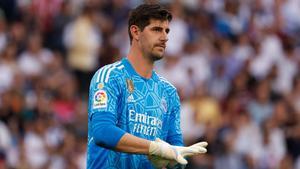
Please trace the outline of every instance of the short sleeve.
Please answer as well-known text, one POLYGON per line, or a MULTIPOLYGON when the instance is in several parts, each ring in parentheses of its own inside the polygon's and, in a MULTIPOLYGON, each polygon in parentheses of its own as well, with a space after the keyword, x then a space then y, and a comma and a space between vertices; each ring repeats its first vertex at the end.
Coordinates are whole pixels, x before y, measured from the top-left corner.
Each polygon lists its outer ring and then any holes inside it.
POLYGON ((102 69, 100 69, 94 76, 91 81, 89 93, 89 117, 90 117, 95 113, 111 113, 116 117, 117 113, 117 109, 118 101, 120 97, 120 89, 117 78, 112 74, 109 75, 109 77, 102 80, 100 80, 104 78, 101 78, 102 69))

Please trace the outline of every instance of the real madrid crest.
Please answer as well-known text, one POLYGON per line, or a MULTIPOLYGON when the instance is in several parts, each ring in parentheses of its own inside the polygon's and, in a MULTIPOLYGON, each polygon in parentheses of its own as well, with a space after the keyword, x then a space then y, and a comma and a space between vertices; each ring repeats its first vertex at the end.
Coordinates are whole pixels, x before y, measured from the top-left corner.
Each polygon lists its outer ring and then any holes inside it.
POLYGON ((126 79, 127 87, 130 93, 133 93, 134 89, 134 85, 132 80, 130 79, 126 79))

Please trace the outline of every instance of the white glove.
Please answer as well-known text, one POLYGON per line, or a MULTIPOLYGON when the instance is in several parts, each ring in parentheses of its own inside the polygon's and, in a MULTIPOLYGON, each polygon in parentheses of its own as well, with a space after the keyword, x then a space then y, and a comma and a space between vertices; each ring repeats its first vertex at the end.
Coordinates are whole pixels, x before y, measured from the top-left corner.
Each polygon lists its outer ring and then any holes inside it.
POLYGON ((209 144, 206 142, 200 142, 188 147, 178 146, 173 146, 159 139, 154 140, 156 141, 151 141, 149 149, 149 153, 150 157, 148 158, 153 162, 154 166, 157 160, 157 163, 159 163, 159 168, 161 164, 162 166, 163 167, 167 166, 170 161, 175 161, 180 164, 185 165, 187 164, 187 160, 184 158, 186 157, 200 154, 208 152, 207 151, 205 147, 209 144), (151 159, 152 157, 153 161, 151 159), (159 157, 154 157, 157 156, 159 157))

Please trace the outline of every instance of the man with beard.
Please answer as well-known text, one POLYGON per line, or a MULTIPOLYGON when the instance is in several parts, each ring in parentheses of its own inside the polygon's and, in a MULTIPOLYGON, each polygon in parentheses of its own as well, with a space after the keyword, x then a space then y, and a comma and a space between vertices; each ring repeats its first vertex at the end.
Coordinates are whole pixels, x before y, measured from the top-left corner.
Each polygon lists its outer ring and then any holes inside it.
POLYGON ((184 157, 205 153, 207 144, 206 142, 201 142, 188 147, 184 147, 180 126, 180 102, 178 94, 175 87, 153 70, 154 62, 163 58, 169 31, 169 23, 172 19, 171 13, 159 4, 142 4, 133 10, 130 15, 128 25, 128 31, 131 45, 130 50, 126 58, 112 64, 104 66, 95 73, 91 81, 90 89, 89 93, 88 122, 89 131, 88 135, 87 168, 90 169, 103 168, 108 169, 145 169, 182 166, 188 163, 184 157))

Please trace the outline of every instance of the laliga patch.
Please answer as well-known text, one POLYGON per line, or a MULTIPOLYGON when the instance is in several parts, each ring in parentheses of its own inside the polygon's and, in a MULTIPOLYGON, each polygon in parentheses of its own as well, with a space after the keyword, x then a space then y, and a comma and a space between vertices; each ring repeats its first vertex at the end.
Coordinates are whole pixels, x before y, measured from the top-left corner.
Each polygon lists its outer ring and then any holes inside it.
POLYGON ((93 102, 93 108, 106 108, 107 106, 107 100, 108 100, 107 96, 106 91, 102 90, 98 90, 94 95, 93 102))

